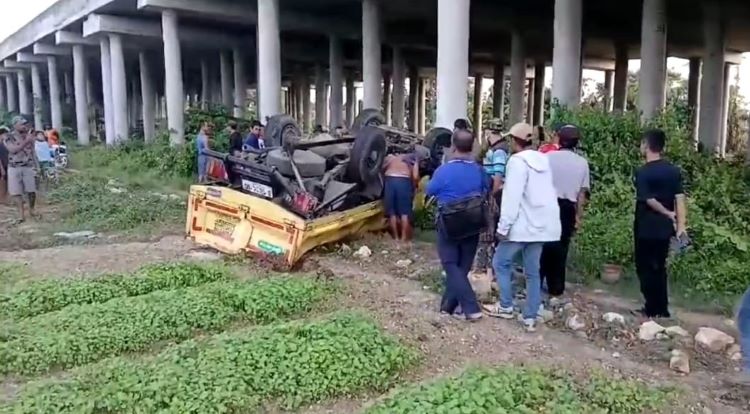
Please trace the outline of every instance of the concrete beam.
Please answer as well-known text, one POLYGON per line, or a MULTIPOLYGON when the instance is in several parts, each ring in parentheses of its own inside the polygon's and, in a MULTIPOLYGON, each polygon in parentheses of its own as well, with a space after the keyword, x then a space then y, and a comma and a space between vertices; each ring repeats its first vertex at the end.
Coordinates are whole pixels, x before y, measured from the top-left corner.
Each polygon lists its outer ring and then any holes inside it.
POLYGON ((42 43, 35 43, 33 46, 33 53, 36 55, 62 56, 70 56, 72 52, 70 48, 66 47, 58 46, 42 43))
POLYGON ((13 69, 27 70, 31 68, 32 64, 28 63, 24 63, 11 60, 4 60, 4 65, 6 68, 13 69))
MULTIPOLYGON (((162 39, 162 27, 161 22, 142 19, 98 14, 91 14, 83 23, 83 37, 87 38, 102 33, 110 33, 130 36, 162 39)), ((180 26, 179 41, 192 46, 199 45, 210 47, 221 45, 230 47, 248 45, 253 39, 238 37, 223 32, 180 26)))
POLYGON ((78 45, 99 46, 99 41, 95 39, 82 37, 84 36, 75 32, 67 31, 57 31, 55 34, 55 41, 56 45, 78 45))
MULTIPOLYGON (((167 9, 172 9, 182 14, 202 16, 211 16, 221 20, 252 25, 258 23, 258 14, 254 7, 233 1, 221 0, 138 0, 137 5, 138 9, 153 11, 161 11, 167 9)), ((357 39, 361 37, 360 29, 357 25, 346 22, 340 19, 315 17, 308 14, 292 12, 284 12, 280 18, 280 25, 282 30, 306 31, 333 34, 349 39, 357 39)))
POLYGON ((16 56, 18 62, 23 63, 42 63, 47 64, 47 59, 42 56, 36 56, 35 54, 26 52, 18 52, 16 56))

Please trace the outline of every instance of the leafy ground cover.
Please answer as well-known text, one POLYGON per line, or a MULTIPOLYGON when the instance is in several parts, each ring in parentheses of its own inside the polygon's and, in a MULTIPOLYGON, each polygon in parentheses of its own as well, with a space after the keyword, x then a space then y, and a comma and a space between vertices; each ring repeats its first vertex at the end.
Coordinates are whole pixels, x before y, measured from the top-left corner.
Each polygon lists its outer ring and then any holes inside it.
POLYGON ((455 413, 478 414, 531 414, 542 413, 565 414, 605 414, 609 413, 626 414, 655 413, 667 404, 669 390, 650 388, 638 382, 612 379, 597 375, 578 380, 575 375, 559 371, 513 367, 496 369, 473 369, 456 378, 444 379, 430 384, 414 386, 402 390, 366 411, 367 414, 451 414, 455 413))
POLYGON ((401 373, 416 361, 415 353, 384 334, 369 320, 357 315, 337 315, 324 320, 312 322, 295 322, 221 334, 204 341, 189 341, 167 349, 157 356, 139 361, 122 358, 115 358, 75 370, 66 379, 44 380, 26 385, 18 398, 3 409, 6 413, 77 413, 125 412, 199 414, 239 412, 257 412, 262 403, 275 403, 286 409, 295 409, 306 403, 337 396, 344 396, 366 390, 385 390, 395 382, 401 373))
POLYGON ((257 323, 266 323, 307 312, 330 291, 331 285, 306 278, 277 278, 249 282, 227 281, 215 282, 195 287, 166 291, 158 291, 141 296, 116 298, 104 303, 67 306, 61 310, 7 324, 0 339, 0 374, 38 374, 57 368, 71 368, 126 352, 140 351, 161 340, 180 340, 189 338, 198 331, 216 331, 227 327, 234 321, 241 320, 257 323))
POLYGON ((19 289, 0 296, 3 315, 13 318, 30 317, 58 310, 70 305, 83 304, 102 303, 118 297, 137 296, 160 290, 183 288, 228 279, 228 274, 225 269, 184 263, 162 264, 146 266, 133 274, 119 275, 108 275, 83 279, 49 279, 32 282, 19 289))

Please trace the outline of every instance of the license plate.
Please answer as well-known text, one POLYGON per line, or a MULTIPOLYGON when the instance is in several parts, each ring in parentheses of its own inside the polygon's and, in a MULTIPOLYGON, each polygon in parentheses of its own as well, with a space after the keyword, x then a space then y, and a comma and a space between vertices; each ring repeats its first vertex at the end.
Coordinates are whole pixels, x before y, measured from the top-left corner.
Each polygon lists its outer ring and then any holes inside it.
POLYGON ((273 198, 273 190, 271 186, 266 185, 243 179, 242 182, 242 186, 243 190, 248 191, 254 194, 259 195, 263 197, 269 198, 273 198))

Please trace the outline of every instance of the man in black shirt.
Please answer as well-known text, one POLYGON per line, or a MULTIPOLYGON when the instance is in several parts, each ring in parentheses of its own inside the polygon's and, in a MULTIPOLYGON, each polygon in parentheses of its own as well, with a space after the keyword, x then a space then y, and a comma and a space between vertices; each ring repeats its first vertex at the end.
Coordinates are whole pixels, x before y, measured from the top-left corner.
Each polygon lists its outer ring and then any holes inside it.
POLYGON ((235 156, 239 156, 242 152, 243 142, 243 137, 239 132, 237 123, 234 121, 229 121, 228 126, 230 131, 230 135, 229 139, 230 143, 230 154, 235 156))
POLYGON ((647 163, 637 170, 635 177, 636 195, 637 199, 634 224, 636 269, 645 301, 645 305, 641 312, 647 317, 669 317, 666 262, 671 238, 675 236, 682 236, 686 230, 686 217, 687 213, 683 191, 681 172, 678 168, 662 158, 666 140, 665 132, 659 130, 650 130, 644 133, 641 145, 641 151, 647 163))

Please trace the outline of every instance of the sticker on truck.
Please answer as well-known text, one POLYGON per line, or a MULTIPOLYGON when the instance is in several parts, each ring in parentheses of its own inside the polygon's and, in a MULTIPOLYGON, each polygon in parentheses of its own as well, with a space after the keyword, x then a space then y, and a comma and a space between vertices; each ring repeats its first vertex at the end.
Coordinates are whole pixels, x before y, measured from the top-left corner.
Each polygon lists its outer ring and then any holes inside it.
POLYGON ((265 241, 261 240, 260 242, 259 240, 258 246, 263 252, 274 255, 282 255, 286 252, 285 251, 282 247, 269 243, 265 241))

